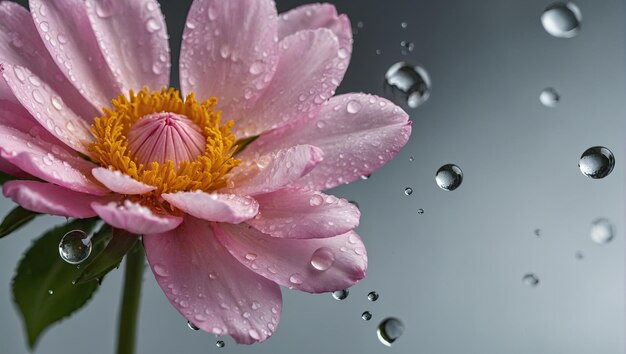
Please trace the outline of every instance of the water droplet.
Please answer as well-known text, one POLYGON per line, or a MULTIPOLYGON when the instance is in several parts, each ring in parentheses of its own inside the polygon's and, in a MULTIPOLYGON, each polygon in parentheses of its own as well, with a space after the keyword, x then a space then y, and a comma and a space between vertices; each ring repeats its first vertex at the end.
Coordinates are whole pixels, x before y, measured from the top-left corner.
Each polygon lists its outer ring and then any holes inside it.
POLYGON ((401 25, 402 28, 407 28, 408 26, 409 25, 405 22, 402 22, 401 25))
POLYGON ((96 14, 101 18, 107 18, 113 15, 113 12, 112 3, 101 1, 97 1, 96 4, 96 14))
POLYGON ((540 101, 544 106, 549 107, 555 107, 559 101, 560 100, 560 96, 557 91, 553 88, 546 88, 541 92, 540 97, 540 101))
POLYGON ((366 321, 369 321, 372 317, 372 315, 370 311, 365 311, 361 314, 361 318, 366 321))
POLYGON ((329 269, 333 265, 335 258, 333 251, 329 248, 325 247, 320 247, 312 254, 310 262, 311 266, 315 269, 319 271, 325 271, 329 269))
POLYGON ((257 330, 253 329, 250 329, 248 333, 249 333, 250 337, 256 340, 259 340, 261 338, 257 330))
POLYGON ((304 283, 301 275, 297 273, 295 273, 290 276, 289 280, 292 284, 296 284, 296 285, 304 283))
POLYGON ((421 215, 424 214, 424 209, 421 208, 417 210, 417 213, 421 215))
POLYGON ((254 261, 257 257, 257 255, 253 253, 248 253, 245 255, 245 259, 249 261, 254 261))
POLYGON ((59 244, 59 254, 64 261, 71 264, 79 264, 88 258, 92 250, 92 246, 91 239, 82 230, 74 230, 65 234, 59 244))
POLYGON ((346 59, 349 55, 350 54, 348 50, 344 48, 340 48, 338 51, 338 57, 341 59, 346 59))
POLYGON ((32 94, 33 98, 37 103, 42 104, 44 103, 44 99, 43 96, 40 91, 35 89, 35 90, 32 91, 32 94))
POLYGON ((387 346, 391 346, 403 333, 405 328, 403 323, 399 319, 391 317, 382 320, 377 329, 377 336, 381 343, 387 346))
POLYGON ((612 223, 608 219, 604 218, 599 218, 594 220, 591 224, 590 232, 590 236, 593 241, 599 244, 605 244, 610 242, 614 237, 614 229, 612 223))
POLYGON ((348 102, 347 107, 347 112, 351 114, 355 114, 359 112, 362 107, 360 103, 357 101, 352 100, 348 102))
POLYGON ((410 156, 409 159, 410 162, 413 162, 414 161, 414 157, 412 156, 410 156))
POLYGON ((376 291, 372 291, 368 293, 367 297, 369 301, 377 301, 379 297, 379 295, 376 291))
POLYGON ((425 102, 429 98, 431 89, 431 81, 429 76, 425 69, 420 66, 414 66, 404 62, 398 62, 390 67, 385 74, 385 90, 391 98, 399 104, 408 106, 410 108, 416 108, 425 102))
POLYGON ((262 62, 259 61, 252 63, 249 70, 250 74, 257 75, 261 74, 263 72, 264 66, 262 62))
POLYGON ((223 59, 225 59, 229 57, 230 53, 230 47, 227 45, 225 44, 221 46, 220 50, 220 54, 223 59))
POLYGON ((582 154, 578 165, 582 173, 586 176, 595 179, 600 179, 609 175, 612 171, 614 167, 615 161, 613 153, 607 148, 600 146, 596 146, 588 149, 582 154))
POLYGON ((54 293, 55 292, 51 289, 49 289, 48 292, 49 295, 53 295, 54 293))
POLYGON ((339 300, 343 300, 347 298, 349 294, 349 290, 348 289, 344 289, 342 290, 338 290, 333 292, 332 295, 334 299, 339 300))
POLYGON ((200 328, 195 325, 195 324, 190 321, 187 321, 187 325, 189 328, 190 329, 194 331, 198 331, 200 328))
POLYGON ((413 192, 412 188, 410 187, 406 187, 404 191, 404 194, 408 196, 410 196, 413 192))
POLYGON ((41 30, 45 33, 49 31, 49 23, 45 21, 44 21, 39 24, 41 30))
POLYGON ((442 189, 448 191, 452 191, 456 189, 461 185, 463 178, 463 174, 461 169, 457 165, 451 164, 446 164, 440 168, 436 173, 436 177, 435 177, 437 185, 442 189))
POLYGON ((210 6, 208 9, 208 17, 210 21, 214 21, 217 17, 217 13, 214 7, 210 6))
POLYGON ((350 203, 356 207, 358 210, 360 207, 357 201, 351 201, 353 200, 349 201, 349 203, 350 203))
POLYGON ((318 194, 314 194, 310 199, 310 205, 313 206, 320 206, 323 202, 324 200, 322 196, 318 194))
POLYGON ((576 259, 581 260, 584 258, 584 254, 580 251, 577 251, 575 255, 576 259))
POLYGON ((539 278, 533 273, 527 273, 529 274, 525 274, 522 279, 523 283, 528 286, 533 287, 537 286, 539 283, 539 278))
POLYGON ((558 38, 570 38, 576 36, 580 30, 582 15, 578 6, 571 2, 555 2, 546 7, 541 16, 541 22, 545 30, 551 35, 558 38))
POLYGON ((161 29, 161 25, 156 19, 152 18, 151 18, 146 21, 146 28, 148 32, 153 33, 161 29))
POLYGON ((225 346, 225 342, 223 340, 220 340, 216 341, 216 347, 221 348, 223 348, 225 346))
POLYGON ((58 96, 52 96, 51 99, 51 103, 54 108, 58 110, 60 110, 63 108, 63 104, 62 99, 58 96))
POLYGON ((402 48, 401 52, 403 55, 407 55, 414 50, 414 43, 409 41, 401 41, 401 43, 400 43, 402 48))
POLYGON ((155 264, 153 268, 154 272, 157 275, 162 277, 166 277, 169 276, 169 273, 165 267, 159 264, 155 264))

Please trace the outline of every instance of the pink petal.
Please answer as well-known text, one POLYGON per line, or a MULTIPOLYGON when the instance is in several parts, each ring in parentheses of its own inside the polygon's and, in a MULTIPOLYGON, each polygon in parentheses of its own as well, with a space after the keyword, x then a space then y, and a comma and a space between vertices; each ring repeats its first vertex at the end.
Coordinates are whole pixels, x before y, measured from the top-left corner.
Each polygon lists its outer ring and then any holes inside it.
POLYGON ((251 158, 233 170, 232 175, 229 180, 231 187, 225 191, 241 195, 254 195, 271 192, 277 190, 309 173, 316 165, 322 161, 322 151, 316 147, 309 145, 298 145, 255 158, 251 158))
POLYGON ((28 174, 25 174, 22 170, 18 168, 14 165, 2 158, 0 158, 0 171, 9 175, 14 176, 22 176, 20 177, 28 176, 28 174))
POLYGON ((273 75, 278 61, 276 36, 277 32, 277 16, 274 1, 268 0, 195 0, 189 12, 183 36, 180 63, 181 86, 184 94, 195 92, 198 99, 203 100, 213 96, 218 97, 218 108, 223 110, 222 121, 232 120, 239 122, 242 108, 254 102, 262 89, 266 87, 273 75))
POLYGON ((60 146, 47 142, 39 137, 30 135, 9 127, 0 124, 0 156, 25 172, 49 182, 65 187, 74 191, 97 195, 105 195, 108 191, 87 177, 96 165, 83 159, 79 155, 60 146))
POLYGON ((90 206, 93 202, 102 200, 102 197, 76 192, 53 184, 34 181, 7 181, 2 187, 4 196, 11 199, 18 204, 27 209, 35 212, 68 217, 79 218, 87 218, 96 216, 96 214, 90 206))
POLYGON ((87 13, 102 52, 108 54, 104 57, 118 81, 122 84, 123 92, 127 92, 131 89, 137 91, 146 86, 154 90, 169 86, 170 72, 170 54, 166 24, 157 0, 138 1, 134 0, 87 0, 87 13))
POLYGON ((148 208, 137 203, 126 200, 122 203, 114 202, 109 202, 108 204, 92 203, 91 206, 95 211, 106 223, 116 228, 123 229, 129 232, 140 235, 166 232, 174 229, 180 225, 183 220, 183 218, 169 215, 159 215, 155 214, 148 208))
POLYGON ((293 184, 315 190, 327 189, 353 181, 380 168, 393 158, 408 141, 411 131, 411 123, 404 111, 387 100, 379 97, 363 94, 345 94, 331 99, 313 119, 303 119, 289 126, 262 136, 253 143, 237 157, 246 160, 260 154, 264 154, 297 144, 312 144, 324 150, 324 161, 309 174, 293 184))
POLYGON ((192 216, 210 221, 233 223, 239 223, 254 217, 258 211, 258 204, 253 198, 229 194, 210 194, 200 191, 194 192, 182 192, 167 194, 162 194, 162 198, 175 207, 192 216))
POLYGON ((297 117, 305 115, 312 111, 319 105, 332 96, 344 75, 347 65, 343 57, 345 53, 340 51, 338 39, 332 31, 328 29, 305 30, 287 37, 279 43, 279 49, 280 57, 274 77, 259 99, 254 107, 245 111, 233 127, 233 132, 240 138, 252 136, 283 126, 297 117))
POLYGON ((3 78, 10 87, 17 98, 36 120, 54 136, 71 148, 84 154, 88 154, 87 147, 93 138, 87 123, 68 108, 58 94, 49 86, 26 68, 5 64, 2 73, 3 78))
POLYGON ((255 272, 281 285, 312 293, 319 293, 344 289, 353 285, 365 276, 367 267, 367 258, 366 251, 362 242, 358 235, 352 231, 341 235, 328 238, 310 239, 289 239, 272 237, 245 225, 221 224, 214 228, 215 234, 220 243, 239 261, 255 272))
POLYGON ((36 121, 24 107, 19 104, 4 100, 0 100, 0 125, 7 126, 36 137, 41 140, 54 144, 60 144, 60 141, 42 127, 40 123, 36 121))
POLYGON ((282 189, 275 192, 256 196, 255 198, 259 204, 259 212, 256 217, 246 222, 266 234, 276 237, 304 239, 329 237, 343 234, 357 227, 359 223, 360 212, 356 207, 344 199, 340 199, 334 196, 312 191, 304 191, 292 189, 282 189))
POLYGON ((107 168, 97 167, 92 170, 91 172, 94 177, 106 187, 110 190, 116 193, 128 195, 142 194, 147 193, 156 189, 156 187, 144 184, 119 171, 115 171, 107 168))
MULTIPOLYGON (((109 67, 99 46, 87 14, 86 4, 85 0, 29 0, 29 5, 34 23, 46 47, 63 73, 67 77, 89 102, 96 107, 110 107, 110 100, 122 92, 122 86, 116 81, 115 76, 109 67)), ((104 17, 113 16, 103 5, 99 13, 104 17)))
POLYGON ((148 260, 157 281, 172 305, 185 317, 200 329, 218 335, 231 335, 236 342, 248 344, 266 340, 273 333, 280 318, 282 299, 279 286, 272 282, 248 270, 230 255, 216 239, 208 222, 187 216, 184 223, 176 230, 162 234, 145 236, 143 240, 148 260))
MULTIPOLYGON (((47 84, 55 91, 61 93, 70 108, 80 115, 90 119, 99 114, 98 110, 86 100, 82 96, 78 91, 65 77, 48 52, 39 34, 27 9, 11 1, 1 1, 0 6, 0 53, 2 53, 2 63, 26 67, 47 84)), ((14 100, 12 91, 9 96, 14 100)))

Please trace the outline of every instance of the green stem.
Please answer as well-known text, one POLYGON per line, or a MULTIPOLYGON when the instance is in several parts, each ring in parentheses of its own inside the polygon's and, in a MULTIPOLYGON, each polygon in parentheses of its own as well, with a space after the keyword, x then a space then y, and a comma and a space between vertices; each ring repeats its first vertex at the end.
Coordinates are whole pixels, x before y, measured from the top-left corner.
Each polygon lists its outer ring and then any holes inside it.
POLYGON ((136 332, 138 314, 145 259, 143 248, 139 241, 132 251, 127 254, 126 258, 124 286, 122 296, 122 306, 119 315, 117 354, 132 354, 135 352, 136 332))

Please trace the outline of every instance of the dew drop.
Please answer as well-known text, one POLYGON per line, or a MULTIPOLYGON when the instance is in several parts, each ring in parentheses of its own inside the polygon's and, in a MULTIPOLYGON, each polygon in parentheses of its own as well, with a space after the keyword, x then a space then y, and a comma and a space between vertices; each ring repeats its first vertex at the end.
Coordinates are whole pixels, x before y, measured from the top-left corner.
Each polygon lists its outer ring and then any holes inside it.
POLYGON ((257 330, 253 329, 250 329, 248 333, 249 333, 250 337, 256 340, 260 340, 261 337, 260 336, 257 330))
POLYGON ((416 108, 429 99, 431 88, 431 81, 429 76, 425 69, 420 66, 414 66, 404 62, 399 62, 390 66, 385 75, 385 90, 390 98, 399 104, 408 106, 410 108, 416 108))
POLYGON ((156 19, 152 18, 151 18, 146 21, 146 28, 148 32, 153 33, 161 29, 161 25, 160 24, 156 19))
POLYGON ((560 99, 560 95, 558 93, 554 88, 545 88, 541 93, 539 98, 541 103, 545 106, 548 107, 555 107, 558 103, 560 99))
POLYGON ((411 187, 406 187, 404 191, 404 194, 408 196, 412 195, 413 191, 411 187))
POLYGON ((334 264, 335 258, 333 251, 329 248, 325 247, 320 247, 312 254, 310 262, 311 266, 315 269, 319 271, 325 271, 329 269, 334 264))
POLYGON ((101 18, 107 18, 112 16, 113 12, 112 3, 110 3, 102 1, 97 1, 96 4, 96 15, 101 18))
POLYGON ((32 93, 33 98, 37 103, 42 104, 44 103, 44 99, 43 96, 40 91, 36 90, 33 90, 32 93))
POLYGON ((340 48, 338 51, 338 54, 337 54, 340 59, 346 59, 349 55, 349 54, 348 50, 344 48, 340 48))
POLYGON ((230 47, 227 45, 225 44, 221 46, 220 50, 220 54, 223 59, 225 59, 229 57, 230 55, 230 47))
POLYGON ((367 297, 369 301, 377 301, 379 297, 379 295, 376 291, 372 291, 368 293, 367 297))
POLYGON ((604 218, 598 218, 591 223, 590 234, 591 239, 596 243, 601 244, 605 244, 610 242, 614 237, 614 229, 612 223, 608 219, 604 218))
POLYGON ((596 146, 588 149, 581 155, 578 166, 579 166, 580 170, 585 176, 595 179, 600 179, 609 175, 614 168, 615 160, 613 153, 607 148, 600 146, 596 146))
POLYGON ((533 273, 528 273, 523 276, 522 280, 525 285, 532 287, 534 287, 538 285, 540 281, 538 277, 533 273))
POLYGON ((188 328, 194 331, 198 331, 200 328, 195 325, 195 324, 190 321, 187 321, 187 324, 188 328))
POLYGON ((64 235, 59 244, 59 254, 64 261, 70 264, 79 264, 88 258, 92 250, 92 245, 90 237, 87 236, 86 233, 80 230, 73 230, 64 235))
POLYGON ((220 340, 216 341, 216 347, 221 348, 223 348, 225 346, 225 342, 223 340, 220 340))
POLYGON ((42 31, 43 32, 45 33, 49 31, 49 23, 45 21, 44 21, 40 23, 39 26, 42 31))
POLYGON ((448 191, 452 191, 456 189, 461 185, 463 178, 463 174, 461 169, 457 165, 451 164, 446 164, 440 168, 436 173, 435 179, 438 186, 442 189, 448 191))
POLYGON ((558 38, 571 38, 575 36, 579 33, 582 19, 582 15, 578 6, 571 2, 555 2, 546 7, 541 16, 541 22, 545 30, 551 35, 558 38))
POLYGON ((349 294, 349 290, 347 289, 342 289, 344 290, 339 290, 335 291, 332 293, 332 297, 337 300, 344 300, 347 298, 349 294))
POLYGON ((245 259, 249 261, 254 261, 257 257, 257 255, 253 253, 248 253, 245 255, 245 259))
POLYGON ((347 112, 351 114, 355 114, 359 112, 360 111, 362 107, 360 103, 357 101, 352 100, 348 102, 347 107, 347 112))
POLYGON ((58 96, 52 96, 51 99, 51 103, 54 108, 59 111, 63 109, 63 103, 60 97, 58 96))
POLYGON ((320 206, 323 202, 324 201, 322 196, 318 194, 314 194, 310 199, 309 204, 312 206, 320 206))
POLYGON ((365 311, 361 314, 361 318, 366 321, 369 321, 372 317, 372 315, 370 311, 365 311))
POLYGON ((262 62, 259 61, 252 63, 249 69, 250 74, 254 75, 258 75, 262 73, 264 68, 264 66, 262 62))
POLYGON ((403 333, 405 328, 403 323, 399 319, 392 317, 390 317, 383 320, 378 326, 377 330, 377 334, 379 341, 383 344, 387 346, 391 346, 403 333))

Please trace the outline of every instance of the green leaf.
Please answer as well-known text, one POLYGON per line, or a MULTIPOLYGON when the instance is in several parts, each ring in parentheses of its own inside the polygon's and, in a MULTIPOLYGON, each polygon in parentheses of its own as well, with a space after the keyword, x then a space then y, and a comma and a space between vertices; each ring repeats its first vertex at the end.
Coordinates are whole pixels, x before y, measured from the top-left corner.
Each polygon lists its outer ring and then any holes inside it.
POLYGON ((0 225, 0 238, 4 237, 10 234, 34 219, 34 218, 40 214, 25 209, 20 206, 17 206, 6 216, 0 225))
POLYGON ((241 139, 235 142, 235 145, 236 149, 234 155, 236 155, 242 152, 246 147, 257 139, 260 135, 250 137, 241 139))
POLYGON ((12 285, 14 300, 21 314, 27 334, 29 347, 33 349, 42 332, 54 323, 68 316, 86 304, 98 287, 98 282, 77 285, 72 284, 80 272, 77 266, 66 263, 59 257, 58 247, 63 235, 72 230, 81 230, 87 233, 91 232, 99 220, 95 218, 90 219, 76 220, 69 223, 51 229, 38 239, 26 253, 19 264, 12 285))
POLYGON ((17 179, 17 178, 11 175, 4 173, 5 172, 0 172, 0 186, 2 185, 6 182, 12 180, 17 179))
MULTIPOLYGON (((112 237, 104 250, 95 257, 93 257, 90 263, 85 267, 76 281, 79 284, 88 282, 94 280, 98 280, 115 268, 119 267, 120 264, 124 257, 133 247, 136 243, 138 238, 136 235, 129 233, 123 230, 113 229, 112 237)), ((111 229, 109 225, 109 233, 111 233, 111 229)))

